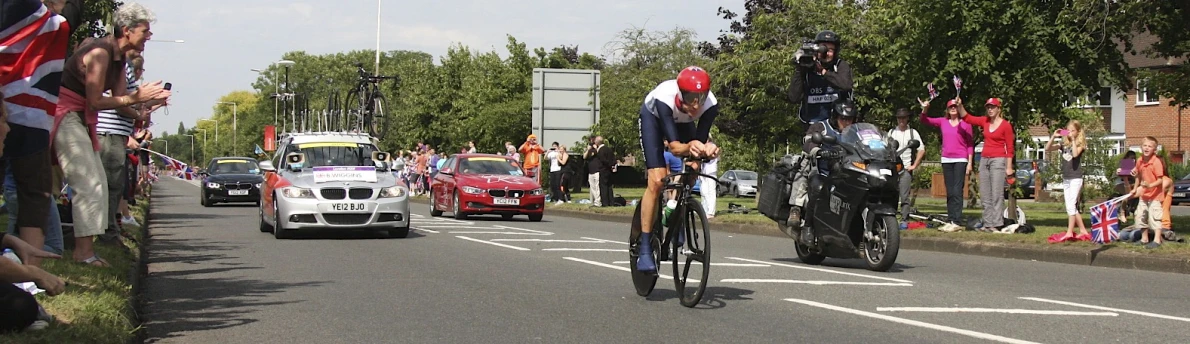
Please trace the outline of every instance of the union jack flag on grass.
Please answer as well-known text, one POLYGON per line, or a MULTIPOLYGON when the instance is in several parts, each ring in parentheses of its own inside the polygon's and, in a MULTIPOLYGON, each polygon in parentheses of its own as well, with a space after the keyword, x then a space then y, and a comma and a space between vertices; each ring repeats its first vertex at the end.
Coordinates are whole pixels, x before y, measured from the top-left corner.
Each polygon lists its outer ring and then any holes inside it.
POLYGON ((1091 208, 1092 241, 1101 244, 1106 244, 1118 239, 1120 226, 1119 213, 1120 208, 1119 205, 1127 198, 1121 197, 1106 201, 1091 208))

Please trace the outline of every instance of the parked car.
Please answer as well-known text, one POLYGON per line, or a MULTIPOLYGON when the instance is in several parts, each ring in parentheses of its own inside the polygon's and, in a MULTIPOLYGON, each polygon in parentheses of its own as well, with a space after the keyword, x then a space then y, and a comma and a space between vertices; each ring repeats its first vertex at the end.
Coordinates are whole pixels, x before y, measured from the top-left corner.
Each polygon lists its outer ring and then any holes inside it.
POLYGON ((260 194, 263 178, 256 159, 244 157, 221 157, 210 160, 200 186, 200 202, 205 207, 209 207, 217 203, 236 202, 251 202, 260 203, 260 194))
POLYGON ((279 239, 288 238, 304 228, 384 231, 390 237, 405 238, 409 232, 409 218, 408 187, 390 171, 404 168, 403 163, 398 159, 393 167, 388 165, 388 154, 378 151, 375 138, 365 134, 335 133, 301 133, 284 135, 278 143, 278 150, 272 161, 262 161, 259 168, 266 172, 261 192, 260 227, 261 232, 271 232, 279 239))
POLYGON ((545 194, 541 187, 534 179, 526 177, 523 170, 518 162, 508 157, 488 154, 456 154, 447 159, 443 167, 431 182, 430 216, 441 216, 444 211, 450 211, 456 219, 464 219, 471 215, 490 214, 499 214, 506 220, 518 215, 527 215, 530 221, 542 221, 545 205, 545 194))
POLYGON ((730 195, 738 197, 755 197, 757 190, 758 175, 755 171, 739 170, 728 170, 721 175, 719 179, 719 188, 718 192, 720 196, 726 195, 730 195))
POLYGON ((1190 202, 1190 173, 1180 179, 1174 181, 1174 188, 1172 198, 1172 204, 1177 205, 1183 203, 1190 202))

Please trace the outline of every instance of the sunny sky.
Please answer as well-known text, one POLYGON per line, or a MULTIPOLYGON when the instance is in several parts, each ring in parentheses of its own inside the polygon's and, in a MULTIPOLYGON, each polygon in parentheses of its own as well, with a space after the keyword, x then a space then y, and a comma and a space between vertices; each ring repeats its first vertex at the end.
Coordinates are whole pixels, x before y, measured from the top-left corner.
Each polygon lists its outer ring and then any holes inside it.
MULTIPOLYGON (((154 35, 145 51, 147 80, 162 80, 173 83, 174 95, 167 113, 160 109, 154 116, 154 133, 175 132, 180 121, 190 128, 200 118, 208 117, 218 97, 235 90, 247 90, 258 75, 250 69, 266 67, 287 51, 302 50, 316 54, 375 48, 377 0, 300 1, 280 0, 206 0, 200 1, 140 0, 158 16, 152 27, 154 35)), ((581 51, 604 56, 604 45, 620 31, 634 26, 665 31, 679 26, 695 30, 701 40, 713 40, 729 23, 715 15, 720 6, 742 13, 743 1, 720 0, 652 1, 613 0, 581 2, 537 0, 476 1, 472 0, 408 1, 381 0, 381 50, 419 50, 440 57, 454 41, 482 51, 503 51, 508 33, 532 48, 577 44, 581 51)))

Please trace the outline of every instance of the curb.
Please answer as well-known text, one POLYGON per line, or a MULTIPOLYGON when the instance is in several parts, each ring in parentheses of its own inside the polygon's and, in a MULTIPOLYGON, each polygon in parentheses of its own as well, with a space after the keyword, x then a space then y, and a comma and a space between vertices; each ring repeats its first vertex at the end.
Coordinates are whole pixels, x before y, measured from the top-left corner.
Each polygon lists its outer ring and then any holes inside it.
MULTIPOLYGON (((941 238, 922 238, 901 236, 901 248, 905 249, 1035 261, 1102 267, 1186 274, 1190 274, 1190 258, 1179 258, 1124 252, 1113 252, 1108 248, 1085 249, 1062 247, 1041 248, 1037 247, 994 242, 967 241, 941 238)), ((713 230, 726 232, 788 238, 774 226, 713 222, 713 230)), ((631 221, 631 216, 618 214, 603 214, 579 211, 547 208, 546 212, 553 215, 599 221, 626 223, 631 221)), ((413 203, 428 204, 428 199, 411 199, 413 203)))
POLYGON ((151 196, 144 200, 149 203, 145 209, 143 222, 138 230, 141 231, 141 242, 137 243, 138 258, 134 264, 134 268, 130 271, 132 284, 130 300, 133 312, 133 320, 136 326, 132 337, 129 342, 132 343, 143 343, 148 339, 148 335, 143 326, 146 320, 143 311, 146 304, 143 294, 145 284, 147 278, 148 244, 150 240, 149 229, 152 217, 151 214, 153 207, 151 196))

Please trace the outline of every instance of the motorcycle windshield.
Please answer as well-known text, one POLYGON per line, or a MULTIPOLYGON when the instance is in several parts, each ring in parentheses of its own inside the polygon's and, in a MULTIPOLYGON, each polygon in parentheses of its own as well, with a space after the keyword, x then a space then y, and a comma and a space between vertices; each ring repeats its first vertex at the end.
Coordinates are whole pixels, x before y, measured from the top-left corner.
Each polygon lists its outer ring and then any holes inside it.
POLYGON ((887 143, 888 142, 883 132, 874 125, 867 123, 857 123, 845 128, 839 140, 841 144, 849 146, 858 154, 861 159, 868 160, 882 159, 887 156, 890 148, 887 143))

